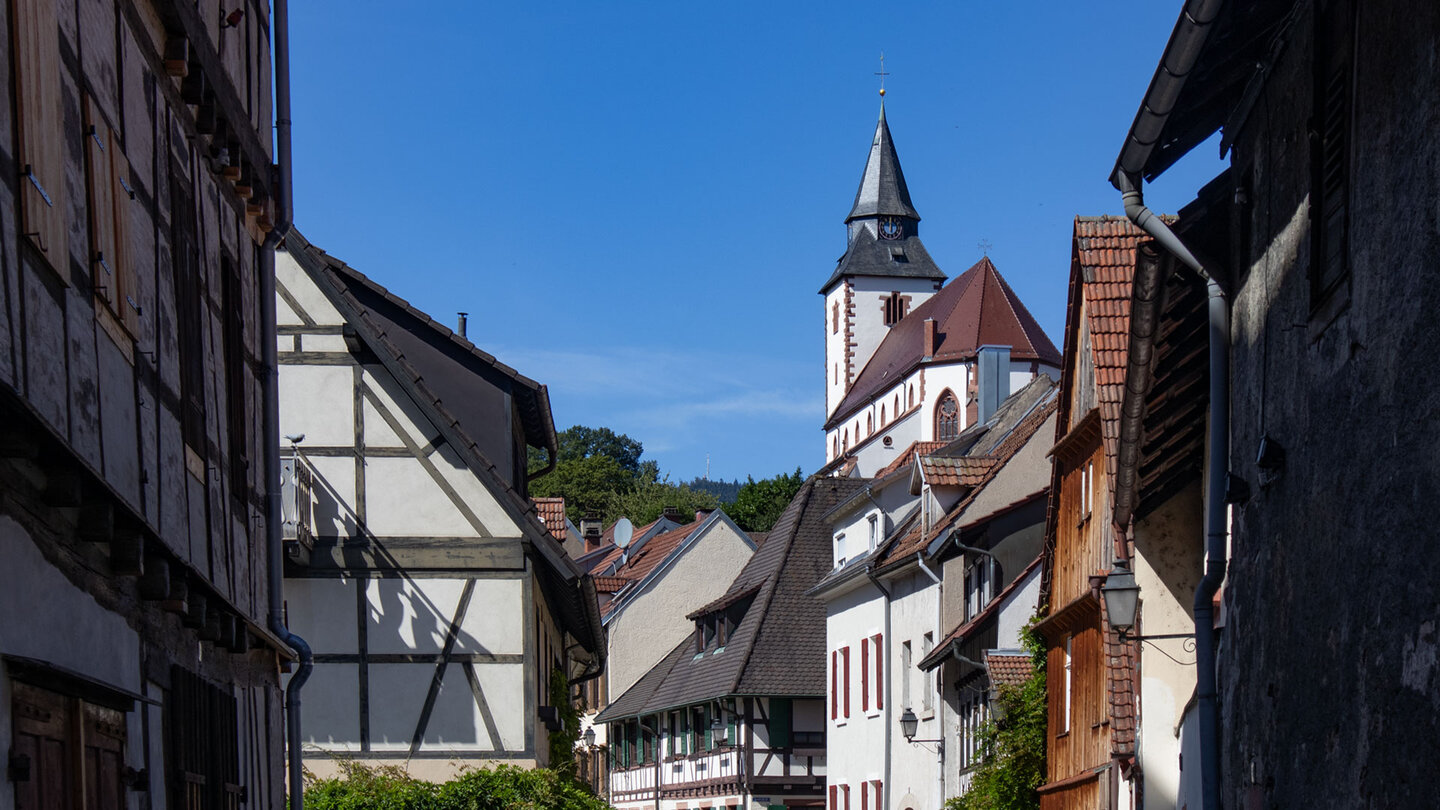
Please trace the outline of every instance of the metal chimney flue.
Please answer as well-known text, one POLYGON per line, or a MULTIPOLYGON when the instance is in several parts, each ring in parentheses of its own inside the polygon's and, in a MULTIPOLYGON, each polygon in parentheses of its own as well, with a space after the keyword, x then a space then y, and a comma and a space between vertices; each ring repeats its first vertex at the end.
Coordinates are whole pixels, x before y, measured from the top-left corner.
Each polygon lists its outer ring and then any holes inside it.
POLYGON ((468 338, 467 333, 467 312, 458 312, 458 319, 457 334, 463 338, 468 338))
POLYGON ((1009 395, 1010 358, 1011 348, 1007 346, 982 346, 978 351, 978 423, 983 424, 998 410, 999 406, 1009 395))

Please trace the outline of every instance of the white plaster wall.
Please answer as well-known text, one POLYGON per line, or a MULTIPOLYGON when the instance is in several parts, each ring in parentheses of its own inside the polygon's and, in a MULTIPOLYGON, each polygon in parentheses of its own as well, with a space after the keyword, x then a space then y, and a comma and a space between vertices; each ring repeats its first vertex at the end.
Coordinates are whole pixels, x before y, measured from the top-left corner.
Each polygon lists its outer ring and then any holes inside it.
MULTIPOLYGON (((884 601, 878 590, 863 576, 854 589, 827 597, 826 695, 829 696, 832 650, 849 645, 850 715, 848 719, 843 715, 844 687, 843 672, 837 682, 839 709, 837 719, 832 720, 827 696, 824 719, 827 724, 826 765, 830 784, 856 783, 878 767, 883 771, 885 756, 885 713, 872 703, 868 714, 862 707, 861 639, 884 632, 884 601)), ((859 789, 852 789, 852 806, 858 809, 859 789)))
POLYGON ((694 623, 686 615, 723 595, 754 552, 751 543, 728 521, 717 519, 702 534, 672 558, 644 588, 611 615, 607 622, 608 648, 607 671, 609 700, 616 699, 694 630, 694 623))
POLYGON ((853 287, 855 360, 854 366, 855 374, 859 374, 891 329, 884 322, 884 301, 893 291, 910 296, 909 311, 913 311, 935 293, 935 281, 927 279, 857 276, 853 280, 853 287))
POLYGON ((286 364, 278 367, 281 435, 305 434, 301 446, 354 446, 353 410, 353 372, 350 366, 326 365, 303 366, 286 364))
MULTIPOLYGON (((826 417, 832 414, 848 389, 849 379, 846 374, 845 361, 845 348, 848 318, 845 302, 846 283, 842 281, 826 294, 824 301, 824 319, 825 353, 824 378, 826 397, 826 417), (834 330, 832 318, 837 304, 839 308, 840 320, 839 331, 834 330)), ((831 449, 827 443, 827 455, 831 449)))
POLYGON ((999 648, 1020 649, 1020 632, 1035 614, 1040 592, 1040 569, 1038 565, 1025 579, 1023 583, 1011 596, 1007 605, 1003 606, 997 619, 997 643, 999 648))
MULTIPOLYGON (((287 251, 277 250, 275 256, 276 273, 278 282, 283 285, 314 322, 321 325, 343 325, 343 318, 287 251)), ((277 325, 300 325, 302 321, 288 304, 277 295, 277 325)))
MULTIPOLYGON (((329 579, 288 579, 284 586, 286 613, 289 627, 310 644, 314 652, 321 654, 358 652, 358 638, 359 582, 350 578, 329 579)), ((307 713, 311 710, 307 701, 307 713)))
POLYGON ((891 637, 887 642, 890 662, 888 684, 893 711, 892 752, 890 795, 897 797, 912 793, 922 799, 922 807, 939 807, 939 766, 934 744, 908 744, 898 731, 898 719, 903 710, 903 679, 909 677, 911 685, 911 708, 919 719, 916 739, 934 739, 942 737, 943 710, 944 704, 939 695, 937 673, 925 673, 917 666, 925 654, 924 635, 931 632, 933 643, 937 643, 942 634, 937 628, 940 587, 916 566, 911 566, 905 574, 891 581, 891 637), (903 671, 903 643, 907 641, 911 642, 912 666, 909 672, 903 671), (930 710, 926 712, 924 696, 931 695, 930 710))
MULTIPOLYGON (((1199 484, 1187 488, 1136 523, 1134 565, 1136 581, 1141 590, 1140 631, 1147 636, 1193 632, 1192 599, 1202 568, 1200 529, 1202 510, 1199 484)), ((1183 711, 1195 688, 1194 653, 1187 651, 1184 639, 1156 639, 1140 645, 1140 758, 1145 780, 1146 808, 1179 808, 1181 740, 1177 734, 1183 711)))

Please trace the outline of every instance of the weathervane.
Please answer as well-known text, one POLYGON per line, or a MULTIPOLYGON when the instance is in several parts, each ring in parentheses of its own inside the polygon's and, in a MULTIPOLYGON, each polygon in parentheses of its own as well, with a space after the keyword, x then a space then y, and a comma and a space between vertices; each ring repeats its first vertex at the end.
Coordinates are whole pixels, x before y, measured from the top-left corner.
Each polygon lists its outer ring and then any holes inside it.
POLYGON ((992 248, 993 244, 987 239, 982 239, 977 245, 982 251, 982 255, 988 256, 988 250, 992 248))
POLYGON ((883 98, 886 93, 884 85, 885 77, 889 75, 884 68, 884 62, 885 58, 883 50, 880 56, 880 71, 874 74, 880 77, 880 84, 879 95, 883 98))

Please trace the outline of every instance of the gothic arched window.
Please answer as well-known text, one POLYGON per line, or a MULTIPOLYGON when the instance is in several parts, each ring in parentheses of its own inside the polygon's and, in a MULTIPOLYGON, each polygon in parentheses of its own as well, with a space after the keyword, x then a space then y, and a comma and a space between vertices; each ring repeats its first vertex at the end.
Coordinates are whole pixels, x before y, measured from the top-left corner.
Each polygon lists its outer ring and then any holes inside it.
POLYGON ((959 436, 959 410, 958 401, 953 392, 946 390, 939 399, 935 411, 935 440, 950 440, 959 436))
POLYGON ((882 429, 886 423, 886 407, 882 404, 880 412, 880 422, 882 429))
POLYGON ((874 427, 874 420, 873 413, 867 415, 867 431, 866 433, 867 437, 873 433, 874 427))
POLYGON ((848 450, 849 440, 849 432, 847 428, 844 432, 843 437, 842 445, 841 446, 842 452, 848 450))

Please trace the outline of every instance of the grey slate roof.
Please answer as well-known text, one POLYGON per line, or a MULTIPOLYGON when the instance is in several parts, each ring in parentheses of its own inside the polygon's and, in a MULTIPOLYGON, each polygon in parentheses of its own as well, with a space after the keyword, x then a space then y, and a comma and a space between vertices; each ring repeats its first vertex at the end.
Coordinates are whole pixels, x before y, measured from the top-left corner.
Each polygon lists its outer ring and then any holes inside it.
POLYGON ((693 633, 596 718, 601 722, 648 714, 732 695, 823 697, 825 690, 825 609, 822 601, 808 593, 831 568, 831 529, 823 516, 839 502, 867 483, 863 480, 813 476, 808 479, 772 529, 766 542, 758 549, 724 595, 713 604, 723 604, 730 597, 753 590, 756 596, 721 653, 712 649, 696 657, 693 633))
POLYGON ((896 240, 881 240, 867 229, 860 229, 852 238, 846 252, 839 260, 835 270, 819 291, 823 295, 845 276, 874 276, 931 279, 943 283, 947 276, 934 262, 918 236, 912 235, 896 240))
POLYGON ((871 148, 851 212, 846 219, 846 224, 857 218, 871 216, 898 216, 919 221, 920 216, 913 206, 888 126, 883 102, 871 148))

